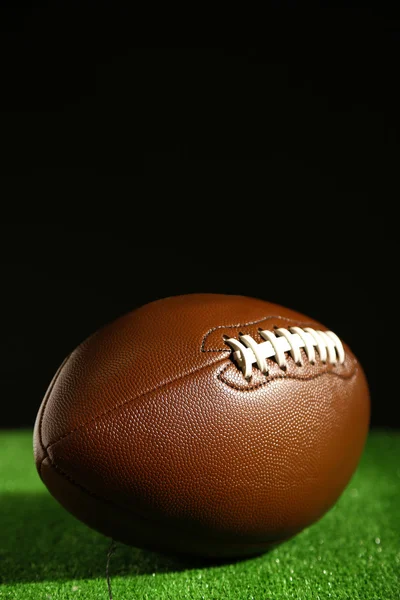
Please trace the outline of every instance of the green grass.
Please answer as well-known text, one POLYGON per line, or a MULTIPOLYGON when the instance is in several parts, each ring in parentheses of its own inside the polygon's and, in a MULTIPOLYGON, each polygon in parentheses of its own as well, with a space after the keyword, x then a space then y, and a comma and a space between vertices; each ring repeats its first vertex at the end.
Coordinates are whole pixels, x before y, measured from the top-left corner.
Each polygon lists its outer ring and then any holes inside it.
MULTIPOLYGON (((290 541, 259 557, 231 563, 210 565, 200 561, 186 561, 129 547, 119 544, 110 559, 109 569, 114 600, 155 599, 219 599, 271 600, 290 599, 374 599, 389 600, 400 596, 400 433, 371 432, 359 469, 337 504, 323 519, 290 541)), ((81 524, 60 507, 47 492, 37 476, 33 463, 30 431, 0 432, 0 599, 43 600, 109 600, 105 573, 110 541, 81 524)))

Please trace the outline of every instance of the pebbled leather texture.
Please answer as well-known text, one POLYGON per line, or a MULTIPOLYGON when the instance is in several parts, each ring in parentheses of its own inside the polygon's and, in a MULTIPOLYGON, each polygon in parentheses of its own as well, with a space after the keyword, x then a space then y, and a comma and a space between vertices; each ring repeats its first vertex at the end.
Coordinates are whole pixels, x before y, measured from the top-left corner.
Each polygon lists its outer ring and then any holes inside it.
POLYGON ((196 553, 212 556, 241 556, 255 554, 292 536, 317 520, 334 504, 349 481, 359 461, 368 432, 370 408, 369 394, 364 372, 349 348, 345 344, 346 359, 343 365, 322 364, 317 353, 317 364, 311 365, 302 349, 303 366, 296 365, 288 353, 286 372, 269 358, 269 374, 264 376, 254 365, 251 380, 246 380, 234 361, 223 336, 237 337, 244 332, 263 342, 257 329, 296 326, 327 330, 322 324, 291 310, 258 299, 212 294, 195 294, 158 300, 129 313, 88 338, 66 359, 54 378, 38 412, 34 434, 34 454, 39 473, 51 493, 72 514, 104 534, 122 542, 158 550, 196 553))

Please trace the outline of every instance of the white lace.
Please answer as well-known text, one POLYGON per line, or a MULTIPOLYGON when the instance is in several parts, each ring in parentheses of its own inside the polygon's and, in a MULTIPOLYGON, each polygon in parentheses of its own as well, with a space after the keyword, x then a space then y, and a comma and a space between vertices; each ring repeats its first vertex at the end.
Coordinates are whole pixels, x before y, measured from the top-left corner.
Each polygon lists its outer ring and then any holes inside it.
POLYGON ((343 364, 345 359, 345 353, 342 343, 336 334, 331 331, 318 331, 311 328, 290 327, 289 329, 283 328, 276 328, 274 332, 267 330, 259 330, 260 335, 267 341, 258 343, 250 335, 239 335, 239 340, 225 337, 225 341, 234 351, 233 356, 247 379, 251 376, 252 366, 255 362, 263 373, 268 374, 268 367, 266 359, 274 357, 281 368, 285 369, 287 365, 285 353, 290 352, 293 359, 298 365, 302 364, 301 348, 303 348, 309 361, 314 365, 317 351, 322 363, 343 364))

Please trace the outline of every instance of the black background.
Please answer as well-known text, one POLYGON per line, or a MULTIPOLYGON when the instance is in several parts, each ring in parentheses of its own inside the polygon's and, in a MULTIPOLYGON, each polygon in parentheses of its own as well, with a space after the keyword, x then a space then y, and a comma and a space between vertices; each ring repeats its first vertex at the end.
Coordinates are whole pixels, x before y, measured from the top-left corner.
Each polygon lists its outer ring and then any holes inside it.
POLYGON ((293 11, 276 14, 265 23, 263 36, 250 44, 211 48, 144 48, 134 46, 140 24, 125 12, 103 6, 83 13, 60 4, 35 8, 2 8, 1 60, 2 64, 1 122, 3 159, 1 165, 3 215, 1 230, 1 427, 31 426, 47 386, 61 360, 90 333, 123 313, 156 298, 191 292, 235 293, 263 298, 295 309, 320 320, 347 341, 363 364, 372 389, 372 426, 399 426, 396 364, 398 253, 397 215, 399 156, 398 88, 400 28, 377 9, 327 11, 319 9, 306 16, 293 11), (17 209, 19 219, 7 219, 7 209, 17 209))

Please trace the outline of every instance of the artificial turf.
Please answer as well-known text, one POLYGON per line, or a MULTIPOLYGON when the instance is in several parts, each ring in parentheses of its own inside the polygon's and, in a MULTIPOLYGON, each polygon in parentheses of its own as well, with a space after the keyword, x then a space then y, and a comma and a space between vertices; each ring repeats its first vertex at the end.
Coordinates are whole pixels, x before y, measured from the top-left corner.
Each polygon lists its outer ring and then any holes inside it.
MULTIPOLYGON (((342 497, 323 519, 294 538, 271 551, 255 558, 223 564, 210 564, 197 560, 183 560, 118 544, 109 561, 109 574, 113 600, 156 599, 219 599, 271 600, 290 599, 373 599, 388 600, 400 597, 400 432, 371 432, 359 468, 342 497)), ((110 596, 106 579, 106 564, 111 542, 74 519, 54 501, 37 476, 32 457, 32 433, 28 431, 0 432, 0 599, 37 600, 108 600, 110 596)))

